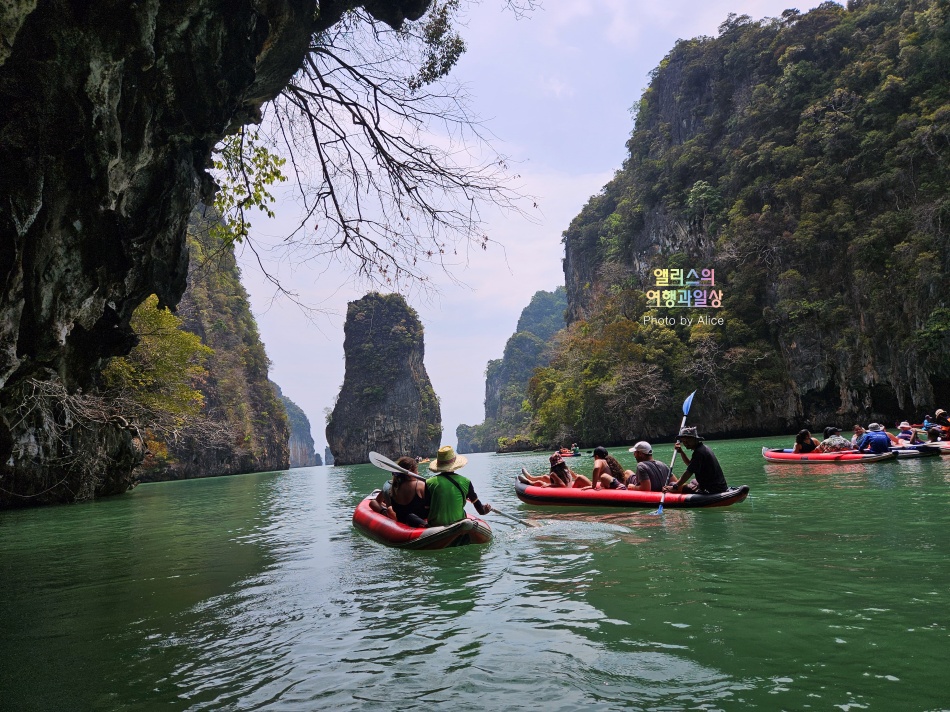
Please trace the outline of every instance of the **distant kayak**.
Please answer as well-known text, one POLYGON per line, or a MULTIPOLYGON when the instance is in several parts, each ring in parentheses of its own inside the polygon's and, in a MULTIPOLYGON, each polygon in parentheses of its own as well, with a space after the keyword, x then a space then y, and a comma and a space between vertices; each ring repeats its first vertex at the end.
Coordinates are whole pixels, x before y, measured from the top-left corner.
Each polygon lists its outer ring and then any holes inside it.
POLYGON ((796 463, 812 462, 825 463, 879 462, 897 459, 897 452, 880 453, 862 453, 855 450, 838 452, 825 453, 811 452, 806 454, 794 453, 788 449, 762 447, 762 455, 769 462, 796 463))
POLYGON ((413 527, 396 521, 371 509, 368 503, 377 497, 378 489, 361 501, 353 513, 353 526, 363 534, 373 540, 391 547, 418 550, 431 550, 471 544, 484 544, 490 542, 493 536, 490 526, 483 520, 468 514, 466 519, 447 526, 426 528, 413 527))
MULTIPOLYGON (((601 489, 557 488, 534 486, 519 481, 515 483, 516 493, 520 500, 528 504, 558 506, 591 507, 653 508, 660 504, 663 493, 634 490, 601 489)), ((683 494, 667 493, 663 499, 663 506, 670 509, 685 508, 702 508, 727 506, 743 501, 749 493, 749 486, 732 487, 721 494, 683 494)))

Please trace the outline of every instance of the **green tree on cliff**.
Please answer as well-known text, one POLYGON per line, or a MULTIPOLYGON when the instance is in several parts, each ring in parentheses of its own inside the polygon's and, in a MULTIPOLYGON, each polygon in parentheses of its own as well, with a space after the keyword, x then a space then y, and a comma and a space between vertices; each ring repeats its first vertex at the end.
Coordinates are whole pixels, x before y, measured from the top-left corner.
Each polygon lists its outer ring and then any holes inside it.
POLYGON ((535 377, 529 390, 537 435, 550 439, 564 433, 608 442, 666 432, 682 395, 698 387, 707 428, 777 430, 850 418, 872 420, 920 414, 950 398, 946 356, 948 300, 944 283, 950 251, 946 184, 950 169, 950 6, 939 0, 852 0, 846 7, 827 1, 805 15, 792 10, 762 22, 731 14, 716 36, 680 41, 662 61, 641 99, 623 170, 580 213, 566 232, 570 325, 550 366, 535 377), (655 286, 653 269, 713 267, 723 294, 719 328, 698 322, 709 310, 651 308, 644 294, 655 286), (676 316, 674 325, 657 325, 650 317, 676 316))

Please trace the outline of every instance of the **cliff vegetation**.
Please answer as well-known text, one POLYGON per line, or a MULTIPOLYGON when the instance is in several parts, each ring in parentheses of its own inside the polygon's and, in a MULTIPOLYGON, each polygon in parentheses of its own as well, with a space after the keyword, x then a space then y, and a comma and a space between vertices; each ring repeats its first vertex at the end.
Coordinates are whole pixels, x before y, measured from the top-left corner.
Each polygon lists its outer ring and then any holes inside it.
MULTIPOLYGON (((149 444, 150 455, 136 473, 142 482, 284 469, 288 467, 288 445, 290 436, 285 409, 268 378, 269 361, 244 289, 231 244, 213 226, 219 224, 195 211, 188 230, 190 259, 188 286, 177 309, 182 328, 199 340, 207 352, 206 371, 195 383, 203 403, 200 418, 161 442, 149 444)), ((129 355, 133 357, 150 342, 150 335, 139 332, 140 342, 129 355)), ((119 357, 113 363, 127 360, 119 357)))
POLYGON ((530 428, 533 412, 527 399, 527 385, 536 368, 548 363, 552 337, 564 327, 564 313, 567 306, 565 288, 559 287, 552 292, 538 291, 521 314, 515 332, 507 341, 502 358, 489 361, 486 370, 485 421, 472 427, 464 424, 457 426, 458 452, 511 451, 531 449, 536 446, 530 428))
MULTIPOLYGON (((136 308, 154 294, 159 308, 178 305, 189 273, 186 227, 197 200, 212 204, 216 186, 209 169, 221 158, 219 169, 233 240, 246 237, 245 209, 267 209, 267 183, 277 179, 281 163, 268 152, 275 136, 290 137, 290 174, 297 177, 311 215, 321 210, 326 219, 294 245, 314 256, 352 257, 362 276, 425 275, 422 264, 460 239, 478 241, 481 231, 470 219, 472 197, 505 202, 499 160, 474 169, 453 162, 459 146, 428 147, 428 117, 451 123, 453 136, 474 136, 457 95, 437 87, 465 47, 454 28, 459 1, 401 0, 275 0, 271 2, 186 0, 174 3, 7 3, 0 11, 0 107, 0 221, 0 506, 74 500, 126 491, 145 452, 141 430, 96 398, 102 369, 111 358, 127 356, 139 340, 131 324, 136 308), (261 142, 242 126, 264 123, 274 131, 261 142), (318 176, 305 175, 303 163, 319 155, 318 176), (457 106, 457 113, 433 111, 438 106, 457 106)), ((241 448, 259 462, 281 459, 253 422, 270 408, 267 395, 251 393, 252 405, 207 397, 206 407, 240 424, 241 448)), ((250 372, 267 371, 242 334, 234 336, 238 354, 214 353, 212 360, 244 359, 250 372)))
POLYGON ((710 433, 754 434, 918 416, 950 400, 950 322, 945 278, 950 265, 948 180, 950 165, 950 5, 940 0, 853 0, 845 7, 828 1, 805 15, 790 9, 777 18, 758 21, 730 14, 716 36, 680 41, 662 61, 636 107, 636 122, 622 169, 583 209, 564 234, 569 326, 551 362, 532 379, 528 392, 535 436, 547 441, 617 442, 673 434, 683 396, 698 387, 692 419, 710 433), (646 294, 659 289, 655 270, 713 270, 721 306, 670 308, 646 294))

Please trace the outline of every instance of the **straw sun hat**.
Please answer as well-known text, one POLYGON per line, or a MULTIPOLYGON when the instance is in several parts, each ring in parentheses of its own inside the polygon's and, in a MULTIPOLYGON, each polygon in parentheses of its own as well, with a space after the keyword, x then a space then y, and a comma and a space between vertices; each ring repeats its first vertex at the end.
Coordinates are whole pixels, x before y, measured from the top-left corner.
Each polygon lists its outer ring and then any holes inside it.
POLYGON ((457 455, 452 446, 443 446, 438 451, 436 460, 429 463, 429 470, 435 472, 453 472, 467 464, 467 458, 461 455, 457 455))

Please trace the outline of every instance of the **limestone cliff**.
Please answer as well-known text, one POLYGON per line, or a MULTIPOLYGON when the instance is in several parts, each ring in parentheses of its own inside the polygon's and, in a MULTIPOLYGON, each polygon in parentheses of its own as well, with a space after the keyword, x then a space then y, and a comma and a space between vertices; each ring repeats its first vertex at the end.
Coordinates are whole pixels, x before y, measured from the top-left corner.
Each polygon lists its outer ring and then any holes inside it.
POLYGON ((691 418, 708 432, 753 434, 918 417, 950 401, 950 310, 945 283, 950 257, 945 177, 950 169, 950 87, 945 80, 944 59, 950 46, 950 9, 944 2, 826 2, 804 15, 792 9, 769 21, 729 16, 717 36, 678 42, 655 71, 640 103, 623 170, 583 209, 565 233, 569 332, 553 362, 531 389, 536 435, 552 441, 565 432, 580 440, 612 442, 668 433, 686 393, 699 388, 691 418), (706 292, 703 305, 693 302, 694 292, 706 292))
POLYGON ((427 0, 321 0, 183 0, 179 2, 118 2, 72 3, 56 0, 6 3, 0 13, 0 314, 0 505, 65 501, 126 490, 144 453, 136 427, 121 420, 77 422, 36 394, 60 392, 66 400, 92 387, 104 359, 127 353, 136 341, 128 325, 134 308, 153 292, 166 304, 176 306, 184 290, 187 271, 185 225, 200 194, 207 198, 214 186, 206 171, 212 147, 228 132, 259 117, 260 106, 275 96, 303 63, 313 39, 338 21, 344 11, 358 5, 396 27, 406 17, 420 17, 427 0), (83 464, 77 460, 91 439, 102 456, 83 464))
POLYGON ((485 401, 485 421, 477 426, 459 425, 456 431, 459 452, 510 451, 531 449, 535 447, 530 432, 531 412, 526 403, 527 386, 535 368, 547 364, 549 359, 549 348, 553 335, 565 326, 564 313, 567 305, 564 287, 559 287, 552 292, 540 291, 534 294, 529 304, 521 313, 515 332, 507 341, 502 358, 489 361, 486 370, 485 401))
POLYGON ((323 465, 321 456, 315 452, 310 422, 303 410, 282 392, 280 388, 276 383, 272 384, 286 411, 290 430, 289 447, 289 464, 291 468, 319 466, 323 465))
POLYGON ((359 300, 349 303, 344 330, 345 374, 343 384, 326 429, 326 436, 336 465, 367 463, 368 451, 375 450, 395 459, 400 456, 433 455, 438 449, 442 432, 440 408, 424 366, 423 328, 416 313, 400 295, 371 293, 359 300))
POLYGON ((189 227, 189 247, 191 255, 187 288, 179 305, 178 313, 184 329, 199 336, 204 344, 214 349, 207 363, 207 375, 197 387, 204 397, 204 418, 217 425, 215 438, 184 436, 163 444, 163 457, 151 456, 134 472, 139 481, 158 481, 288 469, 289 427, 284 407, 268 378, 269 361, 257 327, 232 249, 224 245, 209 229, 211 221, 200 216, 196 209, 189 227))

